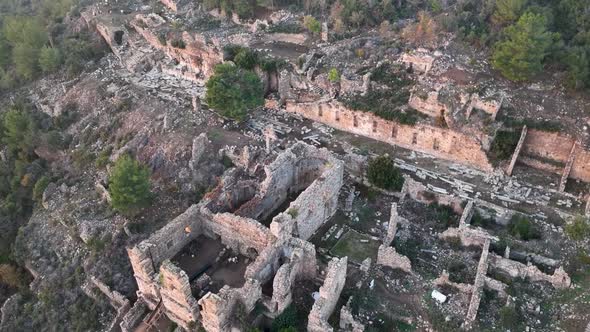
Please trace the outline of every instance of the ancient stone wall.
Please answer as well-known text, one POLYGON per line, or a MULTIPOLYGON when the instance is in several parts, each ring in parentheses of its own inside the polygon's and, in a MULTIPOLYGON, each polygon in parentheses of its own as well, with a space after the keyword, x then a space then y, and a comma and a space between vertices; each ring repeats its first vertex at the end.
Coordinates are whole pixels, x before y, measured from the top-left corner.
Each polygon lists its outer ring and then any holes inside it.
POLYGON ((160 42, 159 36, 156 32, 157 28, 165 23, 160 17, 154 14, 148 15, 143 15, 139 14, 130 23, 141 36, 153 47, 164 52, 171 58, 177 61, 182 66, 186 66, 194 75, 193 80, 198 81, 208 78, 213 72, 213 67, 217 64, 223 62, 223 51, 219 46, 212 42, 207 42, 203 35, 192 35, 186 32, 182 33, 181 38, 186 45, 185 48, 181 48, 173 47, 169 39, 165 45, 160 42))
POLYGON ((397 268, 409 273, 411 272, 411 263, 409 258, 396 252, 395 248, 381 244, 378 250, 377 260, 377 264, 391 267, 392 268, 397 268))
POLYGON ((405 53, 401 56, 400 61, 408 67, 410 67, 415 70, 422 73, 427 73, 431 69, 434 62, 435 58, 423 52, 417 52, 413 54, 405 53))
POLYGON ((546 274, 539 270, 536 266, 531 264, 527 265, 516 261, 504 258, 492 253, 490 255, 490 262, 493 268, 503 271, 513 278, 520 278, 527 279, 534 282, 539 281, 545 281, 551 283, 556 288, 568 288, 571 284, 571 280, 567 273, 560 267, 554 271, 553 275, 546 274))
POLYGON ((270 231, 256 220, 242 217, 229 213, 211 214, 211 219, 204 219, 203 232, 209 237, 214 238, 219 237, 221 242, 226 246, 244 255, 249 256, 249 249, 254 248, 258 254, 266 247, 270 240, 270 231))
POLYGON ((225 286, 216 294, 209 292, 197 302, 201 308, 201 321, 204 328, 207 332, 215 332, 230 331, 232 320, 235 316, 235 312, 238 302, 242 304, 247 313, 254 309, 255 303, 261 298, 262 294, 260 283, 256 280, 248 279, 242 287, 238 289, 225 286))
MULTIPOLYGON (((529 129, 521 152, 521 156, 518 161, 531 167, 538 168, 561 175, 564 167, 567 162, 575 142, 573 138, 562 135, 558 133, 547 132, 533 129, 529 129)), ((581 180, 585 182, 590 182, 590 151, 586 150, 582 145, 578 145, 575 150, 575 159, 568 177, 581 180)))
POLYGON ((161 287, 160 292, 162 299, 162 303, 165 308, 168 317, 177 324, 187 329, 189 328, 190 322, 196 322, 199 316, 199 312, 197 302, 192 294, 189 279, 185 271, 184 271, 167 259, 162 264, 160 268, 159 282, 161 287))
POLYGON ((146 304, 142 298, 138 298, 132 308, 123 316, 121 321, 120 326, 122 332, 128 332, 135 331, 135 327, 136 327, 147 312, 148 308, 146 304))
POLYGON ((128 254, 138 286, 138 296, 143 297, 149 307, 153 310, 158 303, 160 298, 159 290, 156 279, 156 270, 162 261, 170 258, 201 233, 200 225, 202 222, 197 206, 192 206, 149 238, 145 240, 136 246, 127 250, 128 254))
POLYGON ((491 240, 487 239, 483 246, 482 252, 478 266, 477 272, 474 284, 469 307, 466 319, 466 323, 468 327, 473 323, 476 317, 479 307, 481 300, 482 293, 485 282, 485 278, 487 273, 488 265, 488 259, 489 251, 490 241, 491 240))
POLYGON ((446 105, 438 101, 438 91, 432 91, 427 94, 426 98, 424 98, 418 94, 415 93, 411 95, 407 104, 418 111, 431 117, 437 117, 441 115, 441 111, 445 112, 449 111, 446 105))
POLYGON ((351 311, 350 304, 352 298, 349 298, 347 304, 341 308, 339 326, 342 331, 359 332, 363 332, 365 328, 363 324, 356 320, 354 318, 351 311))
POLYGON ((345 257, 340 259, 334 258, 329 262, 328 269, 324 283, 320 288, 319 293, 319 298, 316 300, 308 317, 308 332, 326 332, 333 331, 333 328, 329 325, 328 320, 330 316, 335 308, 341 292, 344 286, 346 278, 347 264, 347 257, 345 257))
POLYGON ((396 122, 382 119, 369 112, 354 111, 347 108, 337 101, 331 101, 308 103, 296 103, 292 101, 286 101, 286 111, 299 114, 309 119, 326 124, 335 128, 378 140, 405 148, 430 154, 440 158, 459 162, 486 171, 492 171, 493 169, 480 143, 472 137, 452 130, 420 124, 413 126, 400 124, 396 122))

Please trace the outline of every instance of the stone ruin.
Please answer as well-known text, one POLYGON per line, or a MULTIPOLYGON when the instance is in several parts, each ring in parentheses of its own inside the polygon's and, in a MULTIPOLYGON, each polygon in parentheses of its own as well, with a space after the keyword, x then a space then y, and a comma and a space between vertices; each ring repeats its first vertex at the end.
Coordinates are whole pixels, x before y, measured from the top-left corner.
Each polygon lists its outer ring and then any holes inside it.
MULTIPOLYGON (((316 254, 314 246, 306 241, 317 229, 335 213, 343 175, 343 164, 326 150, 316 148, 302 143, 298 143, 281 153, 270 163, 264 166, 264 179, 260 183, 259 172, 252 177, 245 169, 235 168, 225 173, 219 185, 198 204, 194 205, 153 235, 128 251, 138 287, 138 306, 145 306, 153 312, 143 321, 153 321, 154 316, 164 314, 184 328, 189 328, 199 321, 207 331, 229 331, 238 310, 252 311, 256 303, 260 303, 271 318, 281 312, 292 302, 292 288, 295 280, 312 279, 317 275, 316 254), (262 225, 270 220, 269 227, 262 225)), ((336 286, 327 286, 320 294, 335 303, 344 282, 335 282, 336 286)), ((345 279, 346 259, 342 259, 336 272, 329 272, 325 282, 335 273, 345 279)), ((317 310, 323 313, 333 310, 333 304, 327 303, 317 310)), ((331 263, 330 270, 336 269, 331 263)))
POLYGON ((345 257, 340 259, 334 258, 329 262, 328 269, 324 283, 319 292, 319 298, 315 301, 308 318, 308 325, 307 330, 310 332, 329 332, 334 330, 327 321, 335 308, 345 283, 347 266, 347 257, 345 257))
POLYGON ((378 249, 377 260, 377 264, 388 266, 392 268, 398 268, 408 273, 411 273, 411 263, 408 257, 402 255, 396 252, 395 248, 391 246, 397 229, 398 219, 401 218, 398 214, 397 209, 397 203, 392 203, 390 219, 386 236, 383 240, 383 244, 380 245, 378 249))

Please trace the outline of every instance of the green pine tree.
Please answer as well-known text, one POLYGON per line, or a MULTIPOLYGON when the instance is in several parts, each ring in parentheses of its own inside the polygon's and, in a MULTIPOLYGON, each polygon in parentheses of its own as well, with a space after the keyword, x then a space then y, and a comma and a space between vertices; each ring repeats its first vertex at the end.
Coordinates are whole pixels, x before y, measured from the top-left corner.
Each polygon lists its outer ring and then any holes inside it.
POLYGON ((506 77, 515 81, 519 81, 526 80, 542 71, 543 67, 543 61, 549 53, 552 46, 559 38, 559 34, 547 31, 547 20, 545 16, 528 12, 522 15, 517 23, 504 29, 504 39, 496 43, 494 47, 494 52, 492 56, 492 64, 497 69, 506 77))
POLYGON ((128 155, 124 155, 118 159, 115 163, 113 170, 109 179, 109 190, 112 200, 112 205, 114 209, 123 214, 129 216, 135 216, 139 211, 150 203, 152 195, 150 191, 150 173, 147 167, 141 164, 132 157, 128 155))
POLYGON ((209 106, 214 109, 220 111, 223 115, 239 121, 243 120, 246 115, 248 110, 264 105, 264 92, 262 84, 258 76, 253 72, 239 68, 230 64, 220 64, 215 67, 214 72, 206 84, 207 89, 206 94, 206 100, 209 106))

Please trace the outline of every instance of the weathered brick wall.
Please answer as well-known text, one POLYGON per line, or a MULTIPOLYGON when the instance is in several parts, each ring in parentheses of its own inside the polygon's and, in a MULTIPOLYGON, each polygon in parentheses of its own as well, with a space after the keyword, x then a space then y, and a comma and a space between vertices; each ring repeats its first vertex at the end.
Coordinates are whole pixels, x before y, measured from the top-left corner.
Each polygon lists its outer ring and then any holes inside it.
MULTIPOLYGON (((568 159, 573 146, 575 142, 573 138, 556 133, 537 130, 529 129, 518 161, 534 168, 538 168, 547 171, 556 173, 560 175, 568 159), (549 160, 554 162, 548 162, 543 160, 549 160)), ((590 182, 590 151, 579 145, 575 150, 576 156, 569 177, 581 180, 585 182, 590 182)))
POLYGON ((485 171, 492 171, 493 169, 480 143, 476 138, 448 129, 419 124, 412 126, 399 124, 395 122, 382 119, 369 112, 354 111, 347 108, 337 101, 332 101, 309 103, 296 103, 288 100, 285 107, 288 112, 296 113, 312 120, 326 124, 335 128, 413 150, 430 154, 440 158, 454 161, 469 165, 485 171))

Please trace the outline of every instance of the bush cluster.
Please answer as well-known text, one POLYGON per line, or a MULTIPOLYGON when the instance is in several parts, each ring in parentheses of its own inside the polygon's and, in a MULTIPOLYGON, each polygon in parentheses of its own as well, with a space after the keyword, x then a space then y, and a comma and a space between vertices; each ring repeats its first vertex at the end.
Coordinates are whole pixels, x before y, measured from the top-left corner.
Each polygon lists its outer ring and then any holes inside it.
POLYGON ((387 156, 380 156, 373 159, 369 162, 367 170, 367 177, 370 183, 382 189, 400 191, 403 185, 404 179, 400 171, 394 164, 392 160, 387 156))

